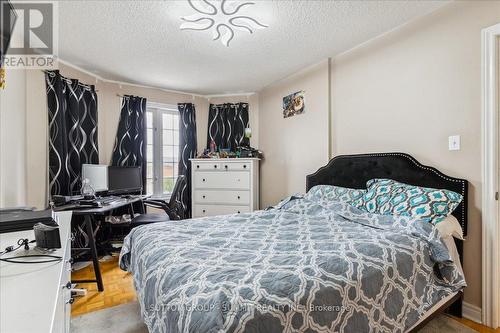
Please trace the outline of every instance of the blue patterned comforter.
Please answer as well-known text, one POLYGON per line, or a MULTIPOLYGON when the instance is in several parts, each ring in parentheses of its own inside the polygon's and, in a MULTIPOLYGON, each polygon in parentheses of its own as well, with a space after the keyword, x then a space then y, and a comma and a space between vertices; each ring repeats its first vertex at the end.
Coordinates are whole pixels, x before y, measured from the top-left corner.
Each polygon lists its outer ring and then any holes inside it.
POLYGON ((251 213, 177 221, 148 225, 136 228, 126 237, 120 256, 120 267, 132 273, 144 320, 151 332, 353 332, 404 332, 418 321, 421 316, 442 298, 465 287, 465 281, 451 260, 447 250, 438 237, 437 230, 429 223, 367 213, 339 201, 327 201, 292 197, 267 210, 251 213))

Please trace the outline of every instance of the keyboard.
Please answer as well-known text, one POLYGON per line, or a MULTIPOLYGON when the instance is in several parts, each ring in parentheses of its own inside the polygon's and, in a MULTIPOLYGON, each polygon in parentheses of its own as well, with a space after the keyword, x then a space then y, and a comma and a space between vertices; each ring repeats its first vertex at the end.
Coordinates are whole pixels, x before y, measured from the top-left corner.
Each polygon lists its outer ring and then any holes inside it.
POLYGON ((106 197, 101 197, 96 199, 96 203, 97 202, 102 205, 109 205, 117 201, 121 200, 121 198, 119 197, 113 196, 110 196, 106 197))
POLYGON ((132 200, 138 199, 136 198, 140 198, 143 196, 141 195, 124 195, 120 197, 123 199, 132 200))

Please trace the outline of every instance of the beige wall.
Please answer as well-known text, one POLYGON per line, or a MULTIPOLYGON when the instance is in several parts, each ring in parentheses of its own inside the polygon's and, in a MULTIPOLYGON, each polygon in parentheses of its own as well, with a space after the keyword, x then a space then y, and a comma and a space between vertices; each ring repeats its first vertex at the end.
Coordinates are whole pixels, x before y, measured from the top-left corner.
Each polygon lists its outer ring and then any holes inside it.
POLYGON ((29 70, 27 73, 27 84, 26 89, 27 93, 26 100, 26 128, 27 132, 26 136, 27 172, 26 179, 27 189, 26 200, 29 205, 40 208, 46 207, 48 199, 48 119, 46 89, 44 73, 39 70, 29 70))
POLYGON ((470 183, 469 202, 469 232, 465 245, 464 265, 468 286, 465 292, 465 301, 481 307, 481 137, 481 29, 500 23, 500 1, 474 1, 455 3, 335 59, 332 66, 332 142, 334 154, 398 151, 408 152, 422 162, 433 166, 450 175, 468 179, 470 183), (448 151, 448 136, 461 134, 461 151, 448 151))
POLYGON ((328 61, 326 60, 270 86, 259 92, 259 147, 264 153, 265 158, 261 165, 261 207, 263 208, 276 203, 284 197, 295 192, 305 192, 305 176, 315 171, 328 161, 328 124, 329 84, 328 61), (282 97, 300 90, 305 90, 305 113, 284 119, 282 112, 282 97))
POLYGON ((26 175, 27 171, 26 164, 26 90, 27 72, 24 70, 8 70, 6 73, 7 84, 5 90, 0 90, 0 155, 2 158, 0 160, 0 207, 13 207, 26 205, 26 175))

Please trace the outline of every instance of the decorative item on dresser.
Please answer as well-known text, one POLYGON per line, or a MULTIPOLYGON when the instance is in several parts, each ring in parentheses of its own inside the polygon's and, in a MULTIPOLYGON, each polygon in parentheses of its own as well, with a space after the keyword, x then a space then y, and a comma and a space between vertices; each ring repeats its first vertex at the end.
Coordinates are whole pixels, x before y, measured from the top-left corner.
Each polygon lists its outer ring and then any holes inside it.
POLYGON ((192 209, 192 217, 198 217, 220 215, 249 212, 259 209, 259 158, 236 158, 232 159, 228 158, 223 159, 215 158, 210 159, 191 159, 192 167, 192 196, 193 200, 192 209))

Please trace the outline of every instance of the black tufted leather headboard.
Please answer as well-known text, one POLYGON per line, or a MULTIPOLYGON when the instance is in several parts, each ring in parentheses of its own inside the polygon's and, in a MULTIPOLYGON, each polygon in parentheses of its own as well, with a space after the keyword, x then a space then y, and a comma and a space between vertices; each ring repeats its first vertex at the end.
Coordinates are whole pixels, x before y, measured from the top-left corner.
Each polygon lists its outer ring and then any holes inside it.
MULTIPOLYGON (((464 198, 462 202, 455 210, 452 214, 457 218, 462 227, 464 236, 467 234, 467 209, 468 181, 464 179, 460 179, 448 176, 442 173, 433 167, 425 166, 420 163, 411 156, 404 153, 374 153, 372 154, 346 155, 338 156, 330 160, 328 164, 314 173, 306 177, 306 191, 316 185, 333 185, 352 188, 365 189, 367 181, 374 178, 387 178, 412 185, 451 190, 461 194, 464 198)), ((462 254, 461 243, 458 250, 462 254)))

